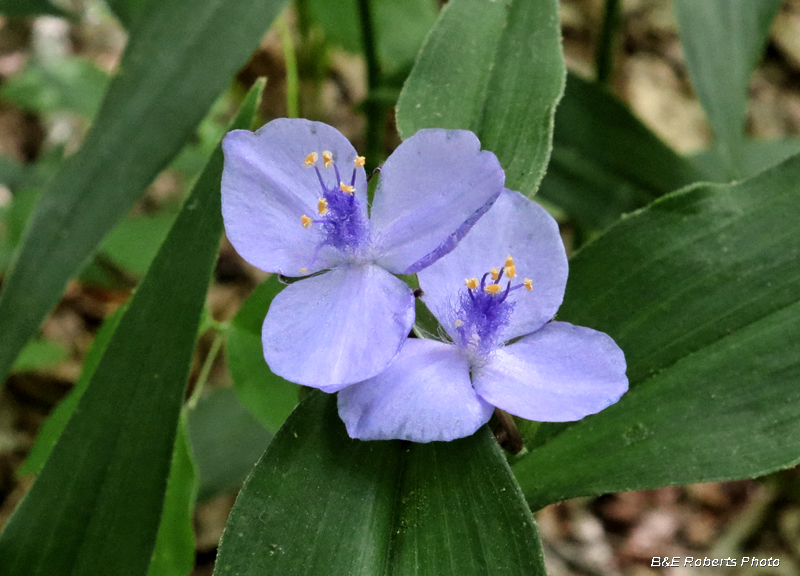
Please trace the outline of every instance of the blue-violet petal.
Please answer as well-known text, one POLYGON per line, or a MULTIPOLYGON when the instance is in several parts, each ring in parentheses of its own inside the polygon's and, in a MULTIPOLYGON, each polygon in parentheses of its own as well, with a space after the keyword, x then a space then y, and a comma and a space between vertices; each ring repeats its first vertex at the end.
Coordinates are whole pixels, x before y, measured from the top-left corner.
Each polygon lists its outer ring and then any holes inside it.
POLYGON ((476 394, 471 385, 468 362, 453 345, 413 338, 408 340, 403 349, 386 371, 373 378, 346 388, 339 392, 338 401, 339 413, 351 437, 367 440, 403 439, 418 442, 447 441, 471 435, 491 418, 493 408, 476 394))
MULTIPOLYGON (((493 339, 498 344, 535 331, 552 318, 562 302, 568 273, 567 259, 556 221, 540 206, 519 193, 505 189, 494 204, 452 252, 418 274, 419 282, 424 294, 422 299, 455 341, 459 335, 455 323, 468 321, 460 315, 462 298, 466 293, 465 280, 471 278, 480 279, 494 268, 502 275, 498 278, 500 299, 511 281, 511 288, 506 300, 511 310, 502 326, 498 326, 493 339), (513 278, 505 268, 508 255, 513 258, 513 278), (529 290, 525 286, 526 279, 531 281, 529 290)), ((493 283, 491 276, 487 276, 485 284, 493 283)))
POLYGON ((561 322, 551 322, 536 332, 495 352, 488 364, 475 371, 472 377, 476 392, 488 402, 513 414, 529 420, 554 422, 573 421, 598 412, 617 401, 628 388, 624 354, 612 339, 602 332, 561 322))
POLYGON ((405 283, 376 265, 342 266, 325 273, 289 285, 273 300, 263 325, 262 338, 265 359, 273 372, 289 381, 331 392, 353 383, 368 379, 384 370, 398 353, 410 331, 414 320, 414 300, 412 292, 405 283))
POLYGON ((402 143, 387 160, 381 170, 372 209, 371 218, 376 240, 377 263, 394 273, 410 273, 420 270, 418 263, 433 253, 441 257, 455 246, 452 235, 466 233, 476 213, 501 192, 504 181, 504 173, 495 155, 488 151, 481 151, 479 140, 472 132, 460 130, 423 129, 402 143))
POLYGON ((327 188, 337 188, 335 163, 348 186, 354 176, 355 199, 360 207, 362 219, 366 220, 366 177, 363 167, 353 165, 358 154, 347 139, 334 128, 322 123, 299 119, 278 119, 267 124, 254 133, 244 130, 231 131, 223 141, 225 160, 222 179, 222 210, 227 236, 240 255, 256 267, 269 272, 278 272, 288 276, 300 276, 337 265, 347 257, 333 246, 320 246, 326 238, 321 225, 304 227, 302 217, 319 218, 319 201, 324 192, 317 169, 327 188), (326 169, 322 153, 330 151, 334 162, 326 169), (311 153, 317 153, 317 162, 306 165, 306 160, 311 153))

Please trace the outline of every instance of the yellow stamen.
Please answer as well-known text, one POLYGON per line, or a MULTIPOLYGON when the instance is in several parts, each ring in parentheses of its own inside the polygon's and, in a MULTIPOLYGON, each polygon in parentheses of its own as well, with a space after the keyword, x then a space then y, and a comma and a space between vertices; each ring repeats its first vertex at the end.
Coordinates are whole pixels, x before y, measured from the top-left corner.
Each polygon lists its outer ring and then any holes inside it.
POLYGON ((340 190, 343 192, 353 195, 355 191, 355 187, 353 186, 347 185, 343 182, 340 182, 340 190))
POLYGON ((328 201, 324 198, 319 198, 318 201, 318 212, 321 216, 322 215, 326 214, 328 211, 328 201))
POLYGON ((526 289, 530 291, 533 289, 533 280, 529 278, 525 278, 523 282, 523 284, 526 289))
POLYGON ((514 266, 514 261, 511 255, 508 255, 506 258, 504 266, 508 267, 513 266, 514 266))
POLYGON ((301 218, 301 222, 303 227, 306 228, 310 228, 312 224, 313 220, 309 217, 306 215, 302 215, 301 218))
POLYGON ((455 327, 459 327, 463 325, 463 324, 462 320, 458 319, 454 322, 455 327))
POLYGON ((477 288, 479 283, 478 279, 476 278, 469 278, 464 280, 467 287, 471 290, 477 288))
POLYGON ((365 164, 365 157, 363 156, 357 156, 353 164, 357 167, 363 167, 365 164))
POLYGON ((493 280, 497 280, 499 276, 499 270, 497 267, 493 267, 490 271, 491 277, 493 280))
POLYGON ((515 278, 516 276, 516 270, 514 265, 513 264, 509 266, 508 265, 504 267, 504 271, 506 275, 509 279, 515 278))
POLYGON ((316 152, 312 152, 307 155, 307 156, 305 160, 305 165, 309 167, 314 165, 317 161, 318 159, 318 155, 316 152))
POLYGON ((322 153, 324 165, 325 168, 329 168, 333 163, 333 156, 331 152, 327 150, 326 150, 322 152, 322 153))
POLYGON ((489 293, 492 294, 497 294, 501 289, 500 285, 498 284, 491 284, 486 286, 485 286, 484 290, 489 293))
POLYGON ((302 274, 306 274, 308 270, 306 269, 308 268, 302 267, 304 268, 300 268, 301 275, 302 274))

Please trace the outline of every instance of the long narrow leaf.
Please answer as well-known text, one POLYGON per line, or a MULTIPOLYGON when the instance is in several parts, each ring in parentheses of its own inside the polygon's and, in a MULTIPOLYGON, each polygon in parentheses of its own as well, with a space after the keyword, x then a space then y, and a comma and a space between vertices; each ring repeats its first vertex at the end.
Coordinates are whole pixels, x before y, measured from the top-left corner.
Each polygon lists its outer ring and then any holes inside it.
MULTIPOLYGON (((0 566, 14 576, 145 576, 156 540, 173 452, 173 446, 200 319, 222 229, 220 185, 223 158, 220 147, 214 153, 118 325, 74 413, 31 490, 14 513, 0 539, 0 566)), ((234 123, 234 127, 249 127, 261 89, 253 89, 234 123)))
POLYGON ((213 102, 245 60, 286 0, 159 0, 136 27, 92 129, 80 151, 67 161, 39 202, 24 235, 23 244, 5 280, 0 297, 0 382, 21 349, 59 298, 69 278, 80 271, 103 238, 186 141, 213 102))

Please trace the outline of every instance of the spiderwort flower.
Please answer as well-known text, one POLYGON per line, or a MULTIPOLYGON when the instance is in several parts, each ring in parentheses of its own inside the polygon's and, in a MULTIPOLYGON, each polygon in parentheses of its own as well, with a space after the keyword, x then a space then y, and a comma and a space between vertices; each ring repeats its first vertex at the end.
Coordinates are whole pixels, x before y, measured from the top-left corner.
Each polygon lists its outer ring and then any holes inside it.
POLYGON ((571 421, 599 411, 618 400, 628 387, 624 354, 609 336, 600 332, 562 322, 549 322, 562 302, 567 276, 567 260, 556 222, 541 207, 516 192, 505 190, 490 210, 452 252, 418 274, 424 300, 452 341, 448 343, 425 339, 409 339, 400 353, 384 373, 340 391, 338 399, 339 412, 351 437, 365 439, 403 439, 421 442, 467 437, 489 420, 495 406, 526 419, 541 421, 571 421))
POLYGON ((300 119, 277 119, 253 133, 242 129, 230 132, 223 141, 225 160, 222 181, 222 211, 228 239, 244 259, 262 270, 297 278, 329 270, 286 287, 273 301, 263 325, 262 336, 265 358, 272 371, 288 380, 329 391, 372 377, 387 367, 402 346, 414 322, 414 296, 406 284, 391 274, 418 272, 451 250, 501 193, 505 176, 494 154, 481 150, 476 135, 466 131, 422 130, 401 144, 383 165, 371 210, 368 214, 365 162, 341 133, 326 124, 300 119))

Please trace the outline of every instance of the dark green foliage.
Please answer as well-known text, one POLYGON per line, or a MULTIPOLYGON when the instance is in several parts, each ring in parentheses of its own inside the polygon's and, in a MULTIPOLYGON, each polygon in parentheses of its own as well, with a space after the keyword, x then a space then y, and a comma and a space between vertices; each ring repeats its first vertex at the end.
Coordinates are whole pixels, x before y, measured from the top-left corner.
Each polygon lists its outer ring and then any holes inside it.
POLYGON ((537 433, 552 437, 513 468, 533 509, 565 498, 677 484, 754 477, 800 462, 800 286, 800 240, 795 226, 800 207, 800 155, 795 157, 750 180, 735 185, 700 185, 666 196, 614 226, 572 259, 567 294, 557 318, 608 332, 625 351, 632 390, 612 407, 568 427, 543 424, 537 433))
POLYGON ((449 443, 365 442, 349 439, 336 410, 336 396, 315 392, 296 409, 276 436, 240 494, 223 536, 215 572, 216 576, 278 574, 324 574, 332 576, 423 575, 442 576, 544 574, 540 544, 531 515, 491 432, 485 427, 471 437, 449 443))

